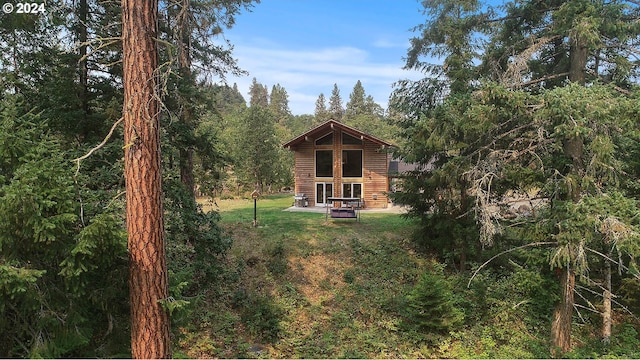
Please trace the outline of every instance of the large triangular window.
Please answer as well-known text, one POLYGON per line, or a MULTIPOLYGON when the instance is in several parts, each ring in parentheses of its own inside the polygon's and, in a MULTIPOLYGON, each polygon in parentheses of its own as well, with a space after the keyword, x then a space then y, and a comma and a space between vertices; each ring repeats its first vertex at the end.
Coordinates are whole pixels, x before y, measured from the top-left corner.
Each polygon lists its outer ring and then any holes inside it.
POLYGON ((318 138, 315 142, 316 145, 333 145, 333 134, 332 132, 320 138, 318 138))
POLYGON ((355 137, 350 135, 346 133, 342 133, 342 144, 347 145, 362 145, 363 142, 361 138, 355 137))

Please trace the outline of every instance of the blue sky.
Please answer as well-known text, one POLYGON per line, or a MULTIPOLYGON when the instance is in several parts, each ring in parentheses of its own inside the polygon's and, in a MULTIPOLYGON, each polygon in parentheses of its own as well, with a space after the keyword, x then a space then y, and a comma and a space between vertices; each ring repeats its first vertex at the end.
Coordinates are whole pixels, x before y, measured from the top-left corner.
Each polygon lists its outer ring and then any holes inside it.
POLYGON ((422 75, 402 69, 410 38, 414 35, 409 29, 425 21, 419 2, 415 0, 263 0, 260 4, 255 5, 251 12, 244 12, 237 16, 236 23, 232 29, 225 31, 225 36, 234 46, 234 55, 240 67, 249 72, 249 76, 239 77, 229 76, 227 80, 229 84, 237 83, 242 94, 248 101, 248 90, 253 77, 270 89, 275 84, 283 85, 289 96, 289 106, 294 115, 313 114, 318 96, 322 92, 328 100, 335 82, 339 87, 344 107, 357 80, 361 81, 367 94, 372 95, 377 103, 386 108, 393 82, 404 78, 417 79, 422 75))

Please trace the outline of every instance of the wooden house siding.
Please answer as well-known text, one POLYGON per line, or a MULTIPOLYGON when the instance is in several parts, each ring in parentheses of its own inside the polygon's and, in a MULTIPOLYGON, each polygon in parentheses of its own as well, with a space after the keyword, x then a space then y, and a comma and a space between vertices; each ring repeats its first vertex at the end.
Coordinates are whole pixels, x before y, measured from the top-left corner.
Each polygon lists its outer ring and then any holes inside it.
POLYGON ((296 149, 295 156, 295 194, 305 194, 309 199, 309 206, 315 206, 315 187, 314 183, 315 173, 315 158, 313 142, 305 142, 296 149))
POLYGON ((343 192, 343 186, 355 190, 355 184, 361 184, 361 196, 364 200, 366 208, 382 208, 387 207, 388 201, 386 194, 389 187, 388 171, 389 167, 389 156, 384 149, 391 145, 381 140, 339 123, 331 120, 286 143, 285 146, 295 152, 295 194, 305 194, 309 200, 309 206, 316 206, 316 183, 332 183, 334 197, 347 197, 343 192), (362 150, 362 175, 355 177, 343 177, 343 150, 362 150), (333 150, 333 177, 316 177, 316 150, 333 150), (333 144, 317 145, 315 141, 331 133, 333 134, 333 144), (351 136, 351 142, 344 144, 342 138, 343 132, 351 136), (353 138, 359 139, 363 142, 359 144, 353 138))
POLYGON ((379 145, 369 142, 365 142, 364 161, 364 199, 368 207, 377 208, 383 208, 387 207, 388 201, 386 194, 388 191, 388 155, 379 145))

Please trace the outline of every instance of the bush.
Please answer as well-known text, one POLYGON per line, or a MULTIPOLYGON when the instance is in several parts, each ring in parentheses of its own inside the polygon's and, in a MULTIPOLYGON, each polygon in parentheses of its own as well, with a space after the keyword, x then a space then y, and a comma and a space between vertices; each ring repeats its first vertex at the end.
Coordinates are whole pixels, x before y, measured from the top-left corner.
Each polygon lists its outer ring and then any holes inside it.
POLYGON ((444 265, 437 264, 432 271, 423 274, 416 285, 406 297, 408 302, 408 313, 409 317, 408 321, 414 326, 421 330, 427 331, 444 332, 454 330, 463 324, 464 316, 463 312, 457 308, 454 294, 452 290, 452 285, 445 276, 443 271, 444 265))
POLYGON ((281 319, 284 315, 284 311, 279 305, 275 303, 271 297, 260 295, 249 295, 245 302, 246 305, 242 312, 241 319, 249 328, 254 335, 260 335, 265 341, 274 342, 279 338, 282 332, 281 319))
POLYGON ((275 276, 279 276, 284 275, 287 271, 289 266, 286 254, 286 250, 284 245, 281 240, 274 245, 272 249, 268 250, 269 257, 266 265, 269 271, 275 276))

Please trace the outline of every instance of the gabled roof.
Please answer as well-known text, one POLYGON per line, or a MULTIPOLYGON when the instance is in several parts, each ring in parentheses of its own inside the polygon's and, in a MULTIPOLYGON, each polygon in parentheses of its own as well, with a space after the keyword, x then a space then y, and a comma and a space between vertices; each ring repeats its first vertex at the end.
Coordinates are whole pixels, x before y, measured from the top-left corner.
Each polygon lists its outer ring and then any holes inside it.
POLYGON ((373 136, 334 120, 328 120, 328 121, 300 135, 284 144, 282 145, 286 148, 294 147, 310 139, 315 139, 326 134, 326 132, 330 129, 338 128, 351 135, 383 146, 394 146, 392 144, 373 136))

